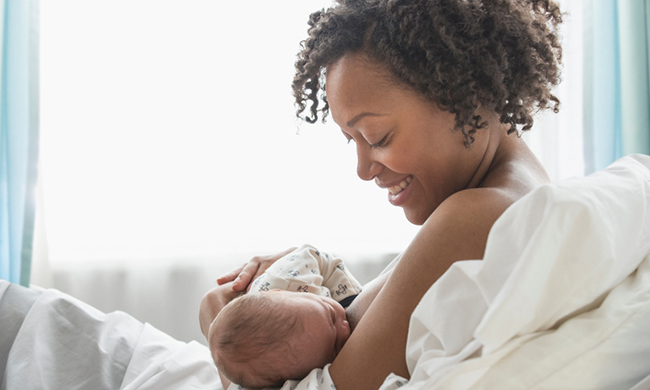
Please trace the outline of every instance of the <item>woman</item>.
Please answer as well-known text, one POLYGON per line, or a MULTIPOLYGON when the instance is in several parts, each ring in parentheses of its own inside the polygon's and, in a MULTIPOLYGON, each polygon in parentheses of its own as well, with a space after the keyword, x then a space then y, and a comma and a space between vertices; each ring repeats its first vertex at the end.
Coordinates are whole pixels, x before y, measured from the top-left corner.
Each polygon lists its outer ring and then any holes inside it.
MULTIPOLYGON (((557 111, 559 102, 549 91, 559 80, 560 47, 556 29, 562 18, 556 3, 548 0, 471 1, 467 0, 341 0, 332 8, 311 14, 309 33, 296 64, 297 72, 293 85, 300 118, 309 105, 305 120, 312 123, 330 113, 348 141, 356 142, 359 177, 388 190, 388 202, 403 208, 408 221, 423 226, 394 268, 369 284, 347 310, 353 333, 329 369, 337 389, 377 389, 390 372, 408 378, 405 351, 410 316, 427 289, 457 260, 482 259, 491 226, 512 203, 549 179, 542 166, 518 135, 532 126, 532 111, 549 107, 557 111)), ((235 280, 230 291, 222 290, 207 301, 226 302, 241 291, 282 254, 255 259, 218 280, 220 284, 235 280)), ((202 312, 203 322, 210 320, 210 310, 202 312)))

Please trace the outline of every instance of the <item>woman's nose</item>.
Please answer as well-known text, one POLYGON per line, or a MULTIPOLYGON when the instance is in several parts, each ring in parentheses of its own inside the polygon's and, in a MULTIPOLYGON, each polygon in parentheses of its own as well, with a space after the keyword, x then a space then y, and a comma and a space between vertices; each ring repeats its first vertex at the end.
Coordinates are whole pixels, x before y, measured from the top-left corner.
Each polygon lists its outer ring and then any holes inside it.
POLYGON ((377 161, 373 157, 373 151, 368 148, 369 145, 357 144, 357 174, 361 179, 366 181, 373 180, 376 175, 381 171, 382 165, 377 161))

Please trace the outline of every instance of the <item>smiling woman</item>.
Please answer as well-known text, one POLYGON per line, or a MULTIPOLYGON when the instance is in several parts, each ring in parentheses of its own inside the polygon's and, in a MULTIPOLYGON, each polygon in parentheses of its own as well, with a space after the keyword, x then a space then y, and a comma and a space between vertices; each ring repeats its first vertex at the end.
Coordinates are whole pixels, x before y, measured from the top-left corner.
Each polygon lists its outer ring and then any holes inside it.
POLYGON ((441 110, 406 88, 390 88, 390 84, 376 81, 390 79, 390 74, 372 63, 364 54, 346 57, 328 68, 327 96, 333 119, 337 122, 348 139, 356 142, 358 158, 357 173, 362 180, 374 180, 379 187, 388 188, 388 199, 391 204, 403 208, 408 221, 421 226, 443 200, 459 190, 478 186, 478 179, 487 169, 486 163, 481 163, 478 170, 468 170, 465 175, 459 175, 453 168, 468 167, 488 159, 490 154, 494 153, 494 140, 481 139, 468 148, 464 145, 464 133, 449 131, 454 128, 456 119, 454 114, 441 110), (420 140, 414 148, 412 139, 420 140))

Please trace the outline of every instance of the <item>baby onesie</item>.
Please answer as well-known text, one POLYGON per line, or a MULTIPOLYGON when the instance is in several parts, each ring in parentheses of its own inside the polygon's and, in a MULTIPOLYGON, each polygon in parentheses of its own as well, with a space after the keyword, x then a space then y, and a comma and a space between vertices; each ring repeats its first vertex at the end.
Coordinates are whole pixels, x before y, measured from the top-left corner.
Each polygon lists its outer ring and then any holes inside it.
POLYGON ((348 270, 341 259, 319 251, 311 245, 304 245, 279 259, 260 276, 254 281, 249 294, 277 289, 298 292, 306 292, 329 297, 339 302, 343 307, 347 307, 362 290, 361 285, 348 270))

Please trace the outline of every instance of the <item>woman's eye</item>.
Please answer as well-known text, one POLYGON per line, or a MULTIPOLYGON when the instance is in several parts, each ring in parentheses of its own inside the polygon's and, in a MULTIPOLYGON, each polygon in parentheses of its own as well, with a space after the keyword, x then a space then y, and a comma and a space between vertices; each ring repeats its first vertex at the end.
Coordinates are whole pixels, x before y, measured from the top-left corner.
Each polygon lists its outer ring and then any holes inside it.
POLYGON ((354 138, 350 135, 341 129, 341 132, 342 134, 345 138, 347 142, 347 144, 350 144, 351 141, 354 141, 354 138))
POLYGON ((388 139, 388 134, 385 135, 380 141, 374 144, 371 144, 370 147, 372 149, 381 147, 385 145, 388 139))

